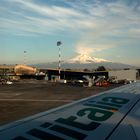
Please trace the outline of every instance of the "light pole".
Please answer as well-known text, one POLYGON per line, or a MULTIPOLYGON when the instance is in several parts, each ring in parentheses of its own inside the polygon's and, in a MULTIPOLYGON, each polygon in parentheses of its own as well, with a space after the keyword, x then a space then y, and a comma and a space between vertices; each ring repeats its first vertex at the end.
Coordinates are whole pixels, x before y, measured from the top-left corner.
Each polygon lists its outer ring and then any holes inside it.
POLYGON ((24 51, 24 65, 26 65, 26 55, 27 51, 24 51))
POLYGON ((62 45, 61 41, 57 41, 57 45, 59 48, 59 62, 58 66, 59 70, 59 81, 61 79, 60 75, 61 77, 61 43, 62 45))

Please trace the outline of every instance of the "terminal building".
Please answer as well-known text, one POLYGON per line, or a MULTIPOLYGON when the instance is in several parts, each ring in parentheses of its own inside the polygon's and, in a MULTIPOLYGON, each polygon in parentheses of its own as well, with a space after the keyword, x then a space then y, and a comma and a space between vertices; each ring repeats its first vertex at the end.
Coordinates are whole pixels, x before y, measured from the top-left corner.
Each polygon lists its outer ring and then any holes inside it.
MULTIPOLYGON (((137 70, 121 70, 103 71, 92 71, 94 72, 80 70, 68 69, 61 69, 60 75, 60 79, 71 80, 81 80, 86 76, 92 79, 96 79, 95 80, 100 77, 104 77, 105 81, 106 80, 111 78, 116 80, 117 81, 121 80, 136 81, 139 77, 139 71, 137 70)), ((0 68, 0 76, 14 76, 18 76, 22 79, 26 78, 33 79, 37 79, 42 80, 40 79, 45 79, 45 75, 47 77, 46 80, 53 81, 57 80, 59 76, 59 70, 57 69, 39 69, 28 66, 22 65, 15 65, 11 66, 7 65, 1 65, 0 68)))
POLYGON ((39 69, 32 67, 24 65, 1 65, 0 68, 0 78, 3 79, 11 79, 11 80, 15 79, 13 80, 18 79, 18 80, 21 79, 36 79, 41 80, 45 78, 45 74, 44 73, 40 73, 39 70, 39 69))
MULTIPOLYGON (((95 77, 96 80, 99 76, 102 76, 106 79, 108 79, 108 72, 106 71, 102 71, 88 72, 73 70, 61 70, 60 77, 60 79, 73 80, 82 80, 84 76, 87 76, 91 78, 95 77)), ((59 74, 59 73, 58 69, 47 69, 48 80, 54 80, 58 78, 59 74)))
POLYGON ((136 81, 137 80, 139 76, 139 72, 137 70, 133 70, 129 69, 131 70, 117 70, 109 71, 109 78, 113 78, 117 81, 121 80, 136 81))
MULTIPOLYGON (((105 71, 101 71, 87 72, 83 71, 69 70, 61 70, 60 77, 61 79, 70 80, 81 80, 84 78, 82 77, 88 76, 90 78, 95 80, 100 77, 104 77, 105 80, 111 79, 115 79, 116 83, 122 80, 131 81, 135 81, 139 78, 139 74, 137 70, 133 70, 129 69, 131 70, 119 70, 105 71)), ((47 72, 48 80, 53 80, 58 79, 59 73, 58 69, 47 69, 47 72)))
POLYGON ((14 68, 16 66, 12 65, 7 65, 3 64, 5 65, 0 65, 0 73, 1 77, 3 75, 15 75, 14 68))

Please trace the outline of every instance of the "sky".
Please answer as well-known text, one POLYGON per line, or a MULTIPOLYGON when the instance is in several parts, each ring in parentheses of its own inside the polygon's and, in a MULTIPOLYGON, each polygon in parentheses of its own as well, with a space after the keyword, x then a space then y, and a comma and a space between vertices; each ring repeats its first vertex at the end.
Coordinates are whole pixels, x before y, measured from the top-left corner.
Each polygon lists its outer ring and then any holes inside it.
POLYGON ((57 41, 61 41, 61 53, 62 60, 70 59, 78 55, 78 54, 85 53, 93 57, 102 58, 114 62, 119 62, 136 66, 140 66, 140 0, 0 0, 0 64, 20 64, 26 62, 27 64, 31 64, 44 63, 58 61, 58 50, 57 41))

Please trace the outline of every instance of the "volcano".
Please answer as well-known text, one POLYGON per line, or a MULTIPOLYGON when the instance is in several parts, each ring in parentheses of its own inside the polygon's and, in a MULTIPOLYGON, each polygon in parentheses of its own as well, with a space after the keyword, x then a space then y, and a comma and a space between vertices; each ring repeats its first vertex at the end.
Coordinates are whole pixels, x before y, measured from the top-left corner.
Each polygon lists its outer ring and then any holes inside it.
POLYGON ((101 58, 91 57, 89 55, 83 54, 81 54, 73 58, 66 61, 68 63, 78 63, 82 64, 95 63, 107 62, 111 62, 107 60, 101 58))
MULTIPOLYGON (((108 69, 117 69, 132 68, 136 68, 135 66, 127 65, 129 64, 124 64, 120 63, 112 62, 111 61, 100 58, 92 57, 86 54, 80 54, 75 57, 70 59, 69 59, 65 61, 61 61, 61 68, 70 69, 96 69, 100 66, 103 66, 108 69)), ((58 68, 58 61, 55 62, 43 63, 31 65, 34 66, 38 68, 58 68)))

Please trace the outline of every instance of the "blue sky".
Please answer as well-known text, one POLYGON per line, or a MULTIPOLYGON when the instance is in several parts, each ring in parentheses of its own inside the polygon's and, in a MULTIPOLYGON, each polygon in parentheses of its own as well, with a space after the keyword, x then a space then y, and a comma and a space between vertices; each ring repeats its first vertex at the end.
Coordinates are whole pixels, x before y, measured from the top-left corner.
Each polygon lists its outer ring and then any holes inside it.
POLYGON ((12 64, 23 63, 24 59, 24 51, 27 51, 26 56, 26 63, 30 64, 35 63, 41 63, 57 61, 58 59, 58 48, 55 43, 60 40, 62 43, 61 47, 62 53, 62 59, 65 60, 74 57, 80 53, 85 53, 81 51, 86 49, 86 53, 93 57, 101 58, 109 60, 115 62, 119 62, 134 65, 140 66, 140 24, 140 0, 0 0, 0 64, 12 64))

